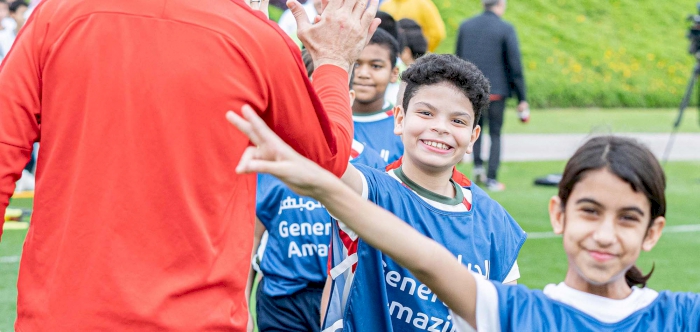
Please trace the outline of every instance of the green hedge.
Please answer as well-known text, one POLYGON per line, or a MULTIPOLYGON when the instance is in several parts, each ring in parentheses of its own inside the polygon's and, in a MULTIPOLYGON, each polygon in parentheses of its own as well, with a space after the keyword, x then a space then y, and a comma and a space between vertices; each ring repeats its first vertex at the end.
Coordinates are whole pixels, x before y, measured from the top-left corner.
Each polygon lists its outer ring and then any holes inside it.
MULTIPOLYGON (((684 0, 509 0, 506 14, 504 18, 515 25, 520 39, 530 103, 535 107, 676 107, 680 101, 695 60, 687 52, 689 42, 685 37, 689 24, 685 21, 687 16, 696 12, 695 1, 684 0)), ((438 53, 454 53, 456 35, 459 25, 464 19, 477 14, 482 10, 479 0, 434 0, 440 11, 447 28, 447 38, 438 49, 438 53)))

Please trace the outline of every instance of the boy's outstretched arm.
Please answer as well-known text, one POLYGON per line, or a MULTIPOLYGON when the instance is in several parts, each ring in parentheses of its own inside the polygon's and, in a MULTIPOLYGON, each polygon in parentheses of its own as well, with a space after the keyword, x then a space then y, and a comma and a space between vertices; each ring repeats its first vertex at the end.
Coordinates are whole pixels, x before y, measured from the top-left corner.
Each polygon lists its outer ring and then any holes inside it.
POLYGON ((397 262, 408 269, 458 315, 474 327, 476 326, 476 281, 470 272, 446 249, 418 232, 389 212, 364 199, 332 174, 294 151, 271 130, 266 125, 251 108, 244 106, 242 112, 245 119, 232 112, 227 112, 227 119, 247 135, 256 147, 248 147, 235 171, 240 173, 259 172, 272 174, 285 183, 298 194, 315 198, 323 204, 331 214, 341 220, 361 237, 364 241, 388 255, 397 262))

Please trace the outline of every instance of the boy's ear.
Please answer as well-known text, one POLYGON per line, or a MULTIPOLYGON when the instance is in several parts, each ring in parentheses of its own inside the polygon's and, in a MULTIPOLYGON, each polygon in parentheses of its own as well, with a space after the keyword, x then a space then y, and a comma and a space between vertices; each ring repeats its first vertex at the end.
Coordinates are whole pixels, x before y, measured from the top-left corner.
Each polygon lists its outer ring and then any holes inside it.
POLYGON ((395 119, 394 134, 397 135, 402 135, 403 131, 403 122, 405 117, 405 113, 402 106, 395 106, 393 110, 394 112, 394 121, 395 119))
POLYGON ((349 90, 350 107, 352 107, 356 98, 356 92, 352 89, 349 90))
POLYGON ((390 83, 396 83, 398 80, 399 73, 399 69, 398 66, 394 66, 394 68, 392 68, 391 75, 390 83))
POLYGON ((476 141, 479 137, 481 132, 481 127, 477 124, 472 130, 472 132, 470 138, 470 142, 467 148, 466 153, 467 154, 471 154, 473 151, 473 147, 476 141))
POLYGON ((642 249, 645 251, 649 251, 655 246, 659 239, 661 235, 666 222, 665 217, 660 216, 655 219, 653 224, 647 231, 646 237, 644 239, 642 245, 642 249))
POLYGON ((555 195, 550 200, 549 205, 549 209, 550 221, 554 234, 563 234, 564 228, 564 210, 561 204, 561 199, 555 195))

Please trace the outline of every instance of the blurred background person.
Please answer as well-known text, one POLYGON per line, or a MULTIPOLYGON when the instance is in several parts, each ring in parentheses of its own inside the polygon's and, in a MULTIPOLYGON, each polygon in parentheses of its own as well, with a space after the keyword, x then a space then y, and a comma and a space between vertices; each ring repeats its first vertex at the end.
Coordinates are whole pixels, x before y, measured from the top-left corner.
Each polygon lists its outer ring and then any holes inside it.
POLYGON ((28 4, 28 7, 24 15, 24 18, 27 19, 29 18, 36 7, 40 4, 42 0, 27 0, 28 4))
POLYGON ((473 155, 474 159, 474 167, 473 176, 474 180, 484 183, 486 188, 493 191, 500 191, 505 189, 505 185, 497 181, 497 174, 500 163, 501 133, 506 100, 514 92, 519 102, 517 108, 521 121, 525 122, 529 121, 529 106, 526 100, 526 91, 517 36, 514 27, 501 19, 506 9, 506 0, 482 0, 485 12, 462 23, 458 32, 456 51, 456 55, 475 64, 491 82, 491 103, 487 112, 480 117, 479 123, 484 131, 484 124, 488 124, 491 144, 487 171, 483 166, 481 143, 483 135, 475 142, 473 155))
POLYGON ((0 30, 2 30, 8 28, 13 28, 14 26, 14 22, 9 16, 9 5, 11 1, 7 0, 4 0, 0 1, 0 26, 1 26, 0 30))
POLYGON ((13 28, 14 26, 15 34, 19 32, 19 31, 24 25, 28 17, 27 15, 28 5, 27 1, 21 0, 17 0, 9 3, 9 16, 14 23, 13 28))
POLYGON ((401 32, 403 42, 401 43, 402 48, 400 54, 400 58, 405 65, 409 66, 422 56, 427 53, 427 41, 420 26, 414 20, 405 18, 398 21, 399 28, 401 32))
MULTIPOLYGON (((4 58, 11 48, 19 31, 23 26, 26 21, 25 13, 28 8, 28 4, 22 0, 16 0, 16 1, 9 3, 8 9, 9 19, 10 19, 9 23, 4 24, 4 29, 0 33, 0 49, 2 49, 3 57, 4 58)), ((3 20, 4 23, 9 21, 3 20)))
MULTIPOLYGON (((399 55, 405 41, 396 20, 388 13, 382 11, 378 11, 376 17, 380 19, 381 21, 379 28, 380 28, 389 33, 395 40, 398 44, 399 55)), ((397 105, 396 103, 400 85, 400 79, 398 75, 395 82, 391 82, 386 86, 384 99, 393 105, 397 105)), ((401 57, 397 56, 396 64, 395 66, 399 71, 399 75, 408 67, 402 62, 401 57)))
POLYGON ((410 18, 419 24, 423 31, 428 43, 428 50, 433 53, 446 36, 445 26, 441 16, 435 4, 430 0, 385 0, 380 7, 380 10, 388 13, 398 20, 405 18, 410 18))
MULTIPOLYGON (((5 0, 0 0, 0 35, 5 33, 6 28, 4 23, 6 19, 9 19, 9 5, 7 1, 5 0)), ((0 43, 0 63, 6 54, 9 50, 4 49, 2 43, 0 43)))

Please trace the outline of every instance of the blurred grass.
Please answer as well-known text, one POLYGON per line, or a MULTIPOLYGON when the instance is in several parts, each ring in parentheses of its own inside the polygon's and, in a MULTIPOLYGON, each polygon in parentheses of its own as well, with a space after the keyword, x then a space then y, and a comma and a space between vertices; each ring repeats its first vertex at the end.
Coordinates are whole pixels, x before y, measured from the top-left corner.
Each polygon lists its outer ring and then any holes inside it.
MULTIPOLYGON (((675 107, 679 104, 695 61, 687 52, 689 43, 685 37, 688 27, 686 17, 697 12, 694 0, 665 1, 641 0, 509 0, 504 18, 515 26, 520 40, 530 103, 535 107, 675 107)), ((447 37, 438 48, 438 53, 454 53, 458 27, 463 20, 481 12, 482 8, 479 0, 434 0, 446 25, 447 37)))
POLYGON ((269 6, 269 14, 270 20, 277 22, 281 16, 284 10, 274 6, 269 6))
MULTIPOLYGON (((506 113, 503 132, 509 134, 513 133, 534 134, 567 133, 589 133, 593 132, 612 133, 662 133, 671 132, 675 120, 678 114, 678 109, 642 109, 614 108, 610 109, 590 108, 552 109, 532 109, 530 123, 524 124, 520 123, 513 108, 509 108, 506 113)), ((700 123, 697 109, 693 108, 685 111, 678 132, 693 133, 700 133, 700 123)))

